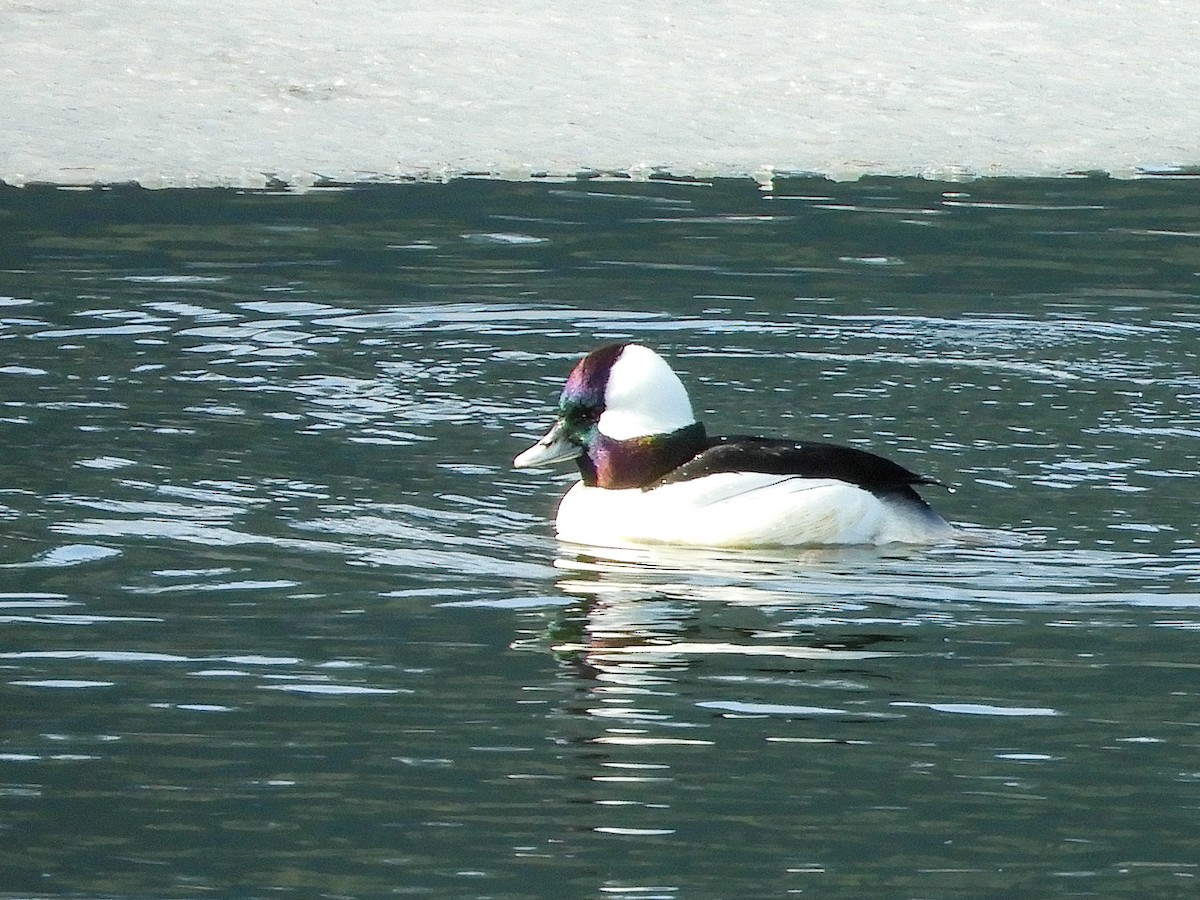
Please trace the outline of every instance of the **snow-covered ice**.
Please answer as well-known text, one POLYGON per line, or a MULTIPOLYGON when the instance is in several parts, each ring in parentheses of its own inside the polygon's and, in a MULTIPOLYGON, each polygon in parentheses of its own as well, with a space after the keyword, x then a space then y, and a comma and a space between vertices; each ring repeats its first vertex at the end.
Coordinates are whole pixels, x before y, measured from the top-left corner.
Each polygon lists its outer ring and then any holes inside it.
POLYGON ((845 179, 870 174, 933 176, 1051 175, 1100 170, 1117 176, 1200 166, 1200 7, 1194 0, 837 0, 738 2, 731 0, 618 0, 597 4, 520 0, 502 2, 375 0, 0 0, 0 179, 10 184, 136 182, 149 187, 379 181, 486 173, 501 177, 570 176, 587 171, 694 176, 810 173, 845 179))

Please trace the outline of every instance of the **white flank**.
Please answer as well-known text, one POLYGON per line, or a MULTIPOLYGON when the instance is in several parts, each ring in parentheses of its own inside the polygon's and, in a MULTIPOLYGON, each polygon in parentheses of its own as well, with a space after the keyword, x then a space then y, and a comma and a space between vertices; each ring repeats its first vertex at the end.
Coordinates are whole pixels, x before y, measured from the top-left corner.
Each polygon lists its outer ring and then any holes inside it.
POLYGON ((559 537, 569 542, 605 546, 636 544, 666 544, 715 547, 790 546, 832 544, 934 543, 952 538, 953 529, 934 514, 904 504, 890 502, 843 481, 752 473, 722 473, 648 490, 609 490, 576 484, 561 501, 556 522, 559 537))

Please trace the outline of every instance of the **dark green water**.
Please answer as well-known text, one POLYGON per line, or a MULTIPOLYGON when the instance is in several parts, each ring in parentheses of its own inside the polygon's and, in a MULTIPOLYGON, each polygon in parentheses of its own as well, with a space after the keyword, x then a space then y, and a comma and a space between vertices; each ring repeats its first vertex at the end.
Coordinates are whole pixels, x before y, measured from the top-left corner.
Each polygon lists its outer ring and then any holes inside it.
POLYGON ((749 185, 448 183, 292 196, 211 192, 0 191, 0 897, 227 897, 702 898, 805 897, 1193 897, 1200 874, 1200 556, 1196 472, 1200 441, 1200 180, 782 183, 766 194, 749 185), (631 337, 654 345, 677 366, 712 431, 803 435, 873 448, 958 487, 929 498, 979 541, 931 550, 828 550, 787 554, 603 553, 556 544, 549 521, 569 478, 509 470, 510 458, 543 431, 572 361, 599 342, 631 337))

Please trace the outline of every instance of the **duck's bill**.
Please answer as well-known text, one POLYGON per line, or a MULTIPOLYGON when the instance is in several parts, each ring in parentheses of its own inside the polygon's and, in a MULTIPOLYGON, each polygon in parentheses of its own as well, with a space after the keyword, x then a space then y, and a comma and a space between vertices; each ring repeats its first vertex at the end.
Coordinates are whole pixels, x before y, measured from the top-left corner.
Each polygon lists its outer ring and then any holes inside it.
POLYGON ((513 462, 515 468, 524 468, 545 466, 577 458, 581 452, 581 448, 567 438, 565 429, 561 421, 557 421, 548 433, 535 444, 517 456, 513 462))

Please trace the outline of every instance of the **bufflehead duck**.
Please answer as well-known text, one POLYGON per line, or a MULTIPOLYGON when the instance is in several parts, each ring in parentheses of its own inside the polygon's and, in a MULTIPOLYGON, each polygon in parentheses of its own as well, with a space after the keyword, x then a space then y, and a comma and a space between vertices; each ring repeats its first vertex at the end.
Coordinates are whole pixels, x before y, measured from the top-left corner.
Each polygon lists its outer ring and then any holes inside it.
POLYGON ((590 352, 573 369, 560 396, 557 421, 542 439, 514 459, 514 467, 525 468, 575 460, 583 477, 562 499, 555 519, 558 536, 565 541, 604 546, 653 543, 715 547, 741 547, 840 544, 934 543, 952 538, 954 529, 922 499, 913 486, 938 483, 887 459, 862 450, 830 444, 743 436, 710 437, 695 418, 684 384, 659 354, 639 344, 612 344, 590 352))

